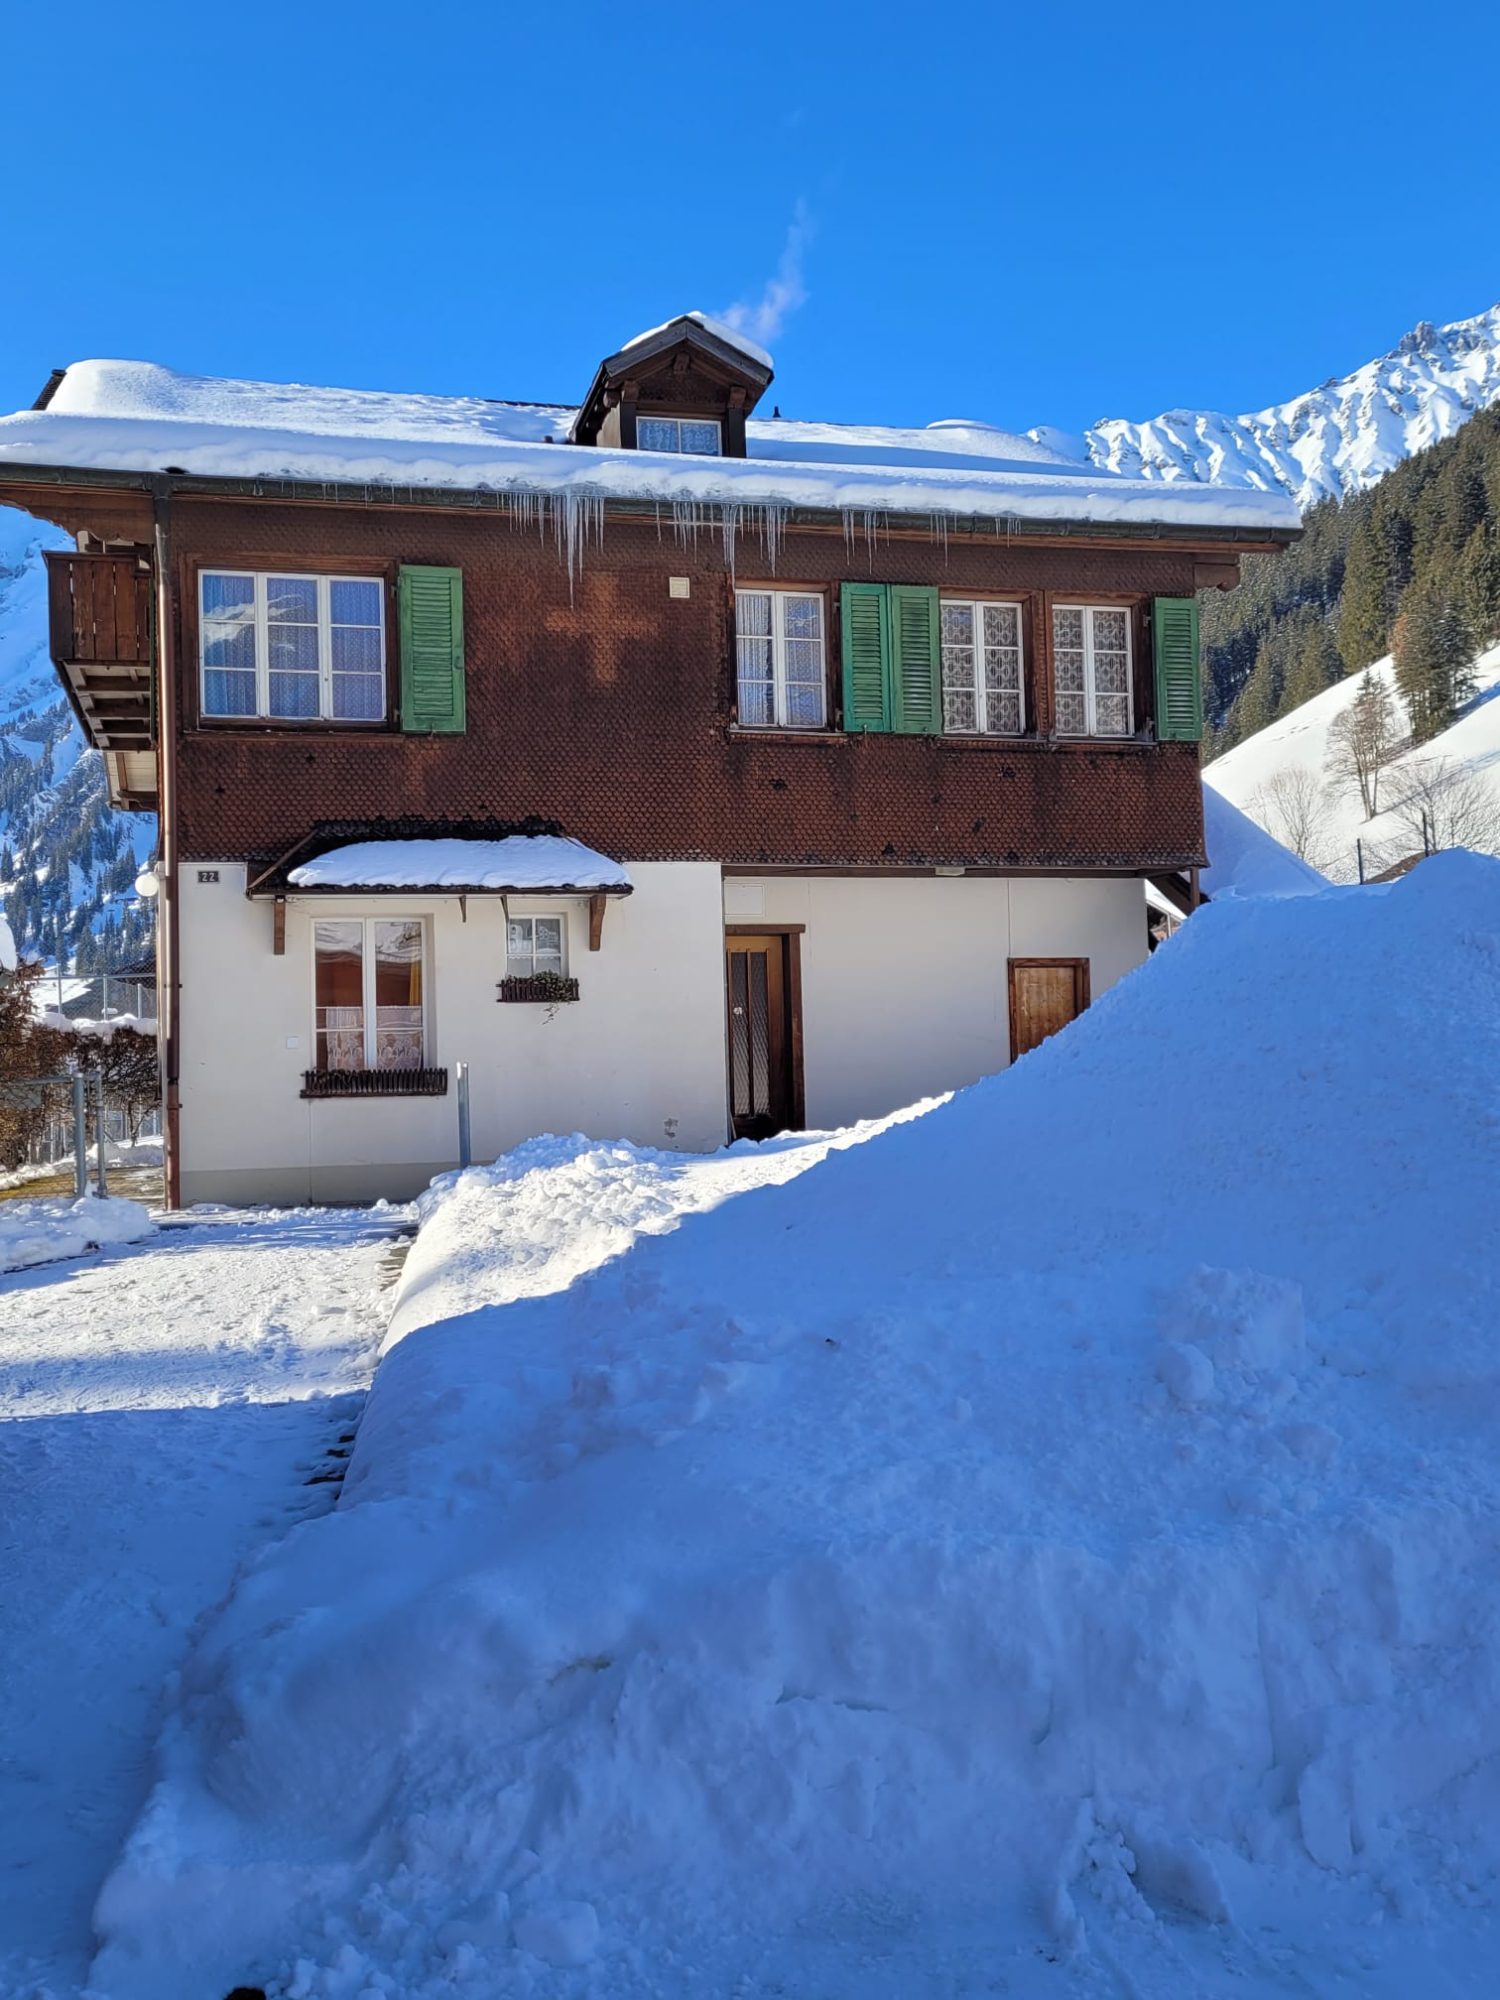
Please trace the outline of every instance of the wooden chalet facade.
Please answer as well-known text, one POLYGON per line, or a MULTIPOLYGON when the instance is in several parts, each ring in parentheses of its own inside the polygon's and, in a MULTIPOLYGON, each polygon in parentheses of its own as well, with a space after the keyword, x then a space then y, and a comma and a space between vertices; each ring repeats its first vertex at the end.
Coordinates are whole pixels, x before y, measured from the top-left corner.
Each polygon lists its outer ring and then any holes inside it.
POLYGON ((928 433, 865 433, 755 419, 771 363, 710 322, 684 317, 608 357, 578 407, 468 404, 430 416, 431 399, 346 398, 292 426, 284 392, 205 384, 216 420, 230 391, 254 414, 227 443, 211 422, 167 415, 127 450, 94 428, 101 385, 70 415, 66 370, 39 411, 0 422, 0 499, 64 525, 80 546, 49 558, 53 657, 118 803, 160 813, 160 954, 171 1191, 174 1199, 352 1199, 409 1193, 456 1158, 452 1067, 469 1064, 480 1157, 538 1131, 575 1129, 686 1149, 882 1112, 993 1070, 1031 1046, 1145 956, 1144 877, 1187 883, 1204 861, 1195 593, 1235 583, 1241 554, 1284 546, 1296 517, 1268 495, 1203 505, 1182 489, 1114 483, 1005 438, 964 438, 972 473, 928 433))

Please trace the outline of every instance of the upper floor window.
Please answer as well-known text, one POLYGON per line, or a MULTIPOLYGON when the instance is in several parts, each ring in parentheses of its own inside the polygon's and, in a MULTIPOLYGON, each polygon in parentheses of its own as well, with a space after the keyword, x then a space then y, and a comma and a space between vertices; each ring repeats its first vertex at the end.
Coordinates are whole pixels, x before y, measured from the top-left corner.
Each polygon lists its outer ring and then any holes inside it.
POLYGON ((1131 618, 1127 608, 1101 605, 1055 605, 1053 612, 1053 662, 1056 730, 1064 736, 1129 737, 1132 729, 1131 618))
POLYGON ((637 447, 642 450, 700 455, 721 455, 721 427, 716 420, 679 418, 651 415, 638 417, 636 424, 637 447))
POLYGON ((201 709, 204 717, 243 717, 285 720, 379 721, 385 715, 385 590, 381 579, 207 570, 200 574, 201 709))
POLYGON ((738 718, 743 726, 821 729, 826 721, 826 679, 823 596, 819 593, 778 590, 741 590, 736 592, 738 718))
POLYGON ((1017 604, 944 598, 940 604, 943 728, 947 733, 1020 734, 1024 725, 1022 665, 1021 607, 1017 604))

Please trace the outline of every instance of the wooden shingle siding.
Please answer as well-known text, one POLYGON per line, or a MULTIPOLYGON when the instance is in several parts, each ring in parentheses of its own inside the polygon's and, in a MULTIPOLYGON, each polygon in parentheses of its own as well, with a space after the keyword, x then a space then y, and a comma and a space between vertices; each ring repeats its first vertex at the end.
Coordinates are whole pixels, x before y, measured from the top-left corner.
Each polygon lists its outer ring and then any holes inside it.
MULTIPOLYGON (((718 531, 682 545, 650 523, 608 522, 602 545, 590 541, 573 582, 551 541, 495 512, 432 512, 178 498, 173 505, 174 557, 180 572, 253 549, 261 566, 294 568, 305 555, 362 568, 449 567, 462 572, 467 732, 432 735, 252 724, 186 730, 178 753, 179 819, 184 856, 273 858, 320 819, 416 815, 508 819, 537 814, 601 851, 640 861, 711 860, 742 868, 968 868, 1133 871, 1192 867, 1202 860, 1202 813, 1196 744, 955 738, 937 734, 849 733, 842 687, 841 585, 881 583, 1010 596, 1025 607, 1026 715, 1044 732, 1048 597, 1148 601, 1192 594, 1194 552, 1158 546, 1014 545, 890 537, 871 549, 838 531, 789 533, 777 553, 774 586, 828 591, 829 728, 798 740, 736 727, 732 583, 718 531), (669 574, 689 578, 688 598, 669 596, 669 574)), ((197 660, 191 589, 178 586, 181 713, 192 715, 197 660)), ((748 530, 736 550, 739 581, 766 576, 765 552, 748 530)))

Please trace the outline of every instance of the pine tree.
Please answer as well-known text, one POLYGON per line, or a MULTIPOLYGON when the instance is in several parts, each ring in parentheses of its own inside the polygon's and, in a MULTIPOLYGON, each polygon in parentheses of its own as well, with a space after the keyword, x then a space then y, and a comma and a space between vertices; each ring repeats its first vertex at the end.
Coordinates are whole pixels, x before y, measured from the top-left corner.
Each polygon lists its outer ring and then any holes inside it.
POLYGON ((1346 563, 1337 647, 1351 672, 1360 671, 1385 653, 1387 641, 1386 597, 1389 583, 1389 565, 1384 539, 1373 519, 1373 510, 1362 515, 1352 534, 1346 563))
POLYGON ((1458 568, 1458 586, 1476 647, 1482 649, 1500 638, 1500 524, 1486 520, 1475 527, 1466 544, 1458 568))
POLYGON ((1425 741, 1447 726, 1470 691, 1470 668, 1475 648, 1473 633, 1458 582, 1430 568, 1410 585, 1403 596, 1394 637, 1395 678, 1404 698, 1416 741, 1425 741))
POLYGON ((1286 683, 1283 711, 1300 706, 1345 677, 1344 661, 1330 627, 1321 618, 1307 629, 1286 683))

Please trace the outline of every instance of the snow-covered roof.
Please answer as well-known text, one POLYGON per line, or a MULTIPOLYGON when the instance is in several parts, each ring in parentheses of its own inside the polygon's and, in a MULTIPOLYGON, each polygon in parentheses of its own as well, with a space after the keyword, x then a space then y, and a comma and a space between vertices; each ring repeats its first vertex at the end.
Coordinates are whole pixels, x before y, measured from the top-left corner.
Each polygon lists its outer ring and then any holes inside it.
POLYGON ((757 419, 748 423, 745 460, 579 446, 562 443, 575 414, 573 408, 197 377, 143 362, 93 360, 68 367, 45 409, 0 417, 0 463, 234 478, 279 478, 347 484, 492 491, 499 495, 542 495, 567 504, 616 500, 700 508, 791 508, 1013 520, 1152 525, 1284 533, 1298 526, 1296 505, 1282 492, 1121 478, 1041 442, 970 422, 943 422, 921 430, 757 419))
POLYGON ((411 889, 532 893, 630 891, 629 873, 617 862, 563 835, 515 835, 496 840, 445 838, 355 842, 333 848, 289 870, 287 883, 299 889, 411 889))
POLYGON ((740 351, 769 373, 775 368, 772 357, 767 350, 727 322, 695 309, 679 315, 672 319, 647 329, 624 342, 618 351, 624 353, 655 339, 680 320, 691 321, 721 342, 740 351))
POLYGON ((1200 876, 1203 893, 1216 900, 1229 896, 1292 896, 1313 893, 1328 886, 1327 878, 1279 841, 1215 789, 1211 783, 1203 783, 1206 852, 1210 863, 1200 876))

